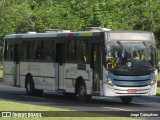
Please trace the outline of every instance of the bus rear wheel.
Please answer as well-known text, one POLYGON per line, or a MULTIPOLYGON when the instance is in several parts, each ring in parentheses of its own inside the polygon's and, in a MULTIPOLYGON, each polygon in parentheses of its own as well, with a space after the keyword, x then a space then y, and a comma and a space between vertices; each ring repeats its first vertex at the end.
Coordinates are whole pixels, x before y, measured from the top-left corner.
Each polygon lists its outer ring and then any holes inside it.
POLYGON ((123 103, 130 103, 132 101, 133 97, 127 97, 129 96, 125 97, 127 96, 123 97, 125 96, 121 97, 120 97, 123 103))
POLYGON ((26 79, 26 86, 25 84, 26 88, 26 93, 29 95, 34 95, 35 94, 35 90, 34 83, 31 76, 27 76, 26 79))
POLYGON ((39 96, 43 94, 43 90, 35 89, 33 80, 31 76, 27 76, 26 81, 26 93, 29 95, 38 95, 39 96))
POLYGON ((86 87, 85 83, 81 81, 78 86, 77 91, 77 96, 79 101, 82 102, 87 102, 91 100, 92 96, 91 95, 87 95, 86 87))

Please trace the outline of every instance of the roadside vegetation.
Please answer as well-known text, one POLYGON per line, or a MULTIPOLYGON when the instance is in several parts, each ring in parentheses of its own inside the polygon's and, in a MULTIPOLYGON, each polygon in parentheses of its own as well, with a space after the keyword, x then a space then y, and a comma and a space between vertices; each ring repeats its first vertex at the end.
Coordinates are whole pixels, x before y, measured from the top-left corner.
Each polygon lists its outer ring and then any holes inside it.
POLYGON ((158 78, 157 87, 157 95, 160 96, 160 71, 158 74, 158 78))
POLYGON ((0 80, 2 80, 3 74, 3 68, 1 63, 0 65, 0 80))
MULTIPOLYGON (((47 111, 51 112, 52 111, 55 116, 61 116, 61 117, 55 117, 53 118, 49 117, 45 117, 46 120, 50 120, 52 119, 56 120, 58 119, 71 120, 75 120, 75 119, 74 115, 73 117, 62 117, 64 116, 66 116, 67 112, 71 111, 67 109, 56 108, 54 107, 46 107, 34 105, 25 104, 12 102, 4 101, 0 101, 0 106, 1 104, 0 111, 29 111, 39 112, 37 111, 47 111), (57 111, 61 111, 62 112, 63 110, 63 114, 59 115, 57 111), (55 113, 53 112, 56 111, 55 113)), ((94 113, 78 112, 76 112, 75 116, 77 115, 82 117, 76 117, 76 120, 104 120, 108 119, 113 120, 119 120, 119 117, 111 117, 106 115, 94 113), (84 116, 88 115, 87 116, 87 117, 84 116)), ((23 119, 27 120, 26 119, 30 120, 33 119, 35 120, 36 119, 38 120, 42 118, 19 118, 19 119, 23 120, 23 119)), ((134 118, 129 118, 121 117, 121 120, 134 120, 134 118)), ((1 118, 1 120, 5 120, 8 118, 1 118)), ((13 118, 16 119, 17 119, 17 118, 13 118)), ((44 119, 43 117, 42 119, 44 119)))
POLYGON ((151 31, 155 34, 157 42, 160 40, 160 8, 159 10, 160 0, 82 0, 26 0, 20 1, 22 0, 0 0, 0 12, 1 10, 0 19, 1 24, 0 29, 0 45, 2 45, 3 38, 6 34, 25 33, 31 31, 41 32, 47 29, 56 29, 76 31, 81 31, 86 29, 86 27, 103 27, 108 28, 114 30, 140 30, 151 31))
POLYGON ((3 70, 1 68, 0 70, 0 80, 2 80, 3 74, 3 70))

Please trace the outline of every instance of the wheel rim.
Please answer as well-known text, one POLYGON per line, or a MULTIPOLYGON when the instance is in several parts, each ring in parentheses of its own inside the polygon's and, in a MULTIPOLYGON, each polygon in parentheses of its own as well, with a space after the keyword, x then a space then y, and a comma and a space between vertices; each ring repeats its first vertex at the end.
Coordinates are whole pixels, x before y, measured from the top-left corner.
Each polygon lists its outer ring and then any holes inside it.
POLYGON ((31 90, 30 82, 27 82, 27 89, 29 93, 31 90))
POLYGON ((85 95, 86 91, 86 89, 84 85, 82 86, 80 86, 79 93, 80 96, 85 95))

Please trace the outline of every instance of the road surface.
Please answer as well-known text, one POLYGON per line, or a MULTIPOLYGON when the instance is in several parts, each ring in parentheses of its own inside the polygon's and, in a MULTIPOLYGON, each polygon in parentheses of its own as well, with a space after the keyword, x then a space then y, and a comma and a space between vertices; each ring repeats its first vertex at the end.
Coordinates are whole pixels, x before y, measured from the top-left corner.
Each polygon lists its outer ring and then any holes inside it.
POLYGON ((78 102, 75 98, 65 98, 63 95, 45 91, 43 95, 41 96, 30 96, 26 95, 25 91, 26 90, 22 88, 18 88, 7 86, 2 82, 0 82, 0 100, 16 102, 23 103, 38 105, 45 106, 61 108, 79 111, 123 111, 159 111, 160 114, 160 98, 159 96, 145 97, 137 97, 133 98, 133 101, 129 104, 123 104, 120 99, 119 97, 93 97, 91 101, 88 103, 82 103, 78 102))

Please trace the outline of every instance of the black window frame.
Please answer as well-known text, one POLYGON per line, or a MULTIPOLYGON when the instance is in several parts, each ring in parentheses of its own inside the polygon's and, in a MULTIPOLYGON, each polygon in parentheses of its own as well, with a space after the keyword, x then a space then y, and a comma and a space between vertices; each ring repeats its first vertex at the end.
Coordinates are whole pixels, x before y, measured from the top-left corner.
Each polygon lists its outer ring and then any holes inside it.
MULTIPOLYGON (((4 60, 7 61, 13 61, 14 59, 14 43, 11 41, 7 41, 6 39, 5 43, 4 52, 4 60), (13 45, 12 48, 12 57, 8 58, 8 50, 7 49, 8 43, 12 44, 13 45)), ((9 48, 10 48, 10 47, 9 46, 9 48)))
POLYGON ((66 59, 66 63, 79 63, 88 64, 90 59, 89 56, 90 58, 89 52, 90 54, 89 50, 90 52, 90 46, 89 48, 90 44, 89 46, 90 43, 88 39, 86 38, 82 38, 78 39, 74 38, 69 39, 66 43, 67 48, 66 59), (85 50, 87 58, 87 59, 85 62, 84 57, 83 45, 81 50, 82 50, 81 56, 82 54, 81 58, 82 56, 81 60, 78 60, 77 57, 77 52, 79 49, 78 50, 77 45, 78 41, 82 41, 82 44, 85 44, 86 48, 85 47, 86 52, 85 50), (70 58, 69 60, 69 46, 70 40, 72 42, 73 40, 74 44, 74 51, 75 53, 73 58, 75 58, 71 60, 70 58))
POLYGON ((43 40, 42 41, 42 50, 41 48, 42 56, 42 60, 40 61, 49 62, 55 62, 55 53, 56 49, 55 51, 56 46, 55 48, 56 42, 56 40, 50 39, 45 39, 43 40), (45 41, 50 41, 55 42, 52 44, 54 44, 53 48, 51 53, 52 53, 51 59, 46 60, 48 59, 43 59, 43 52, 44 46, 44 42, 47 42, 45 41))

